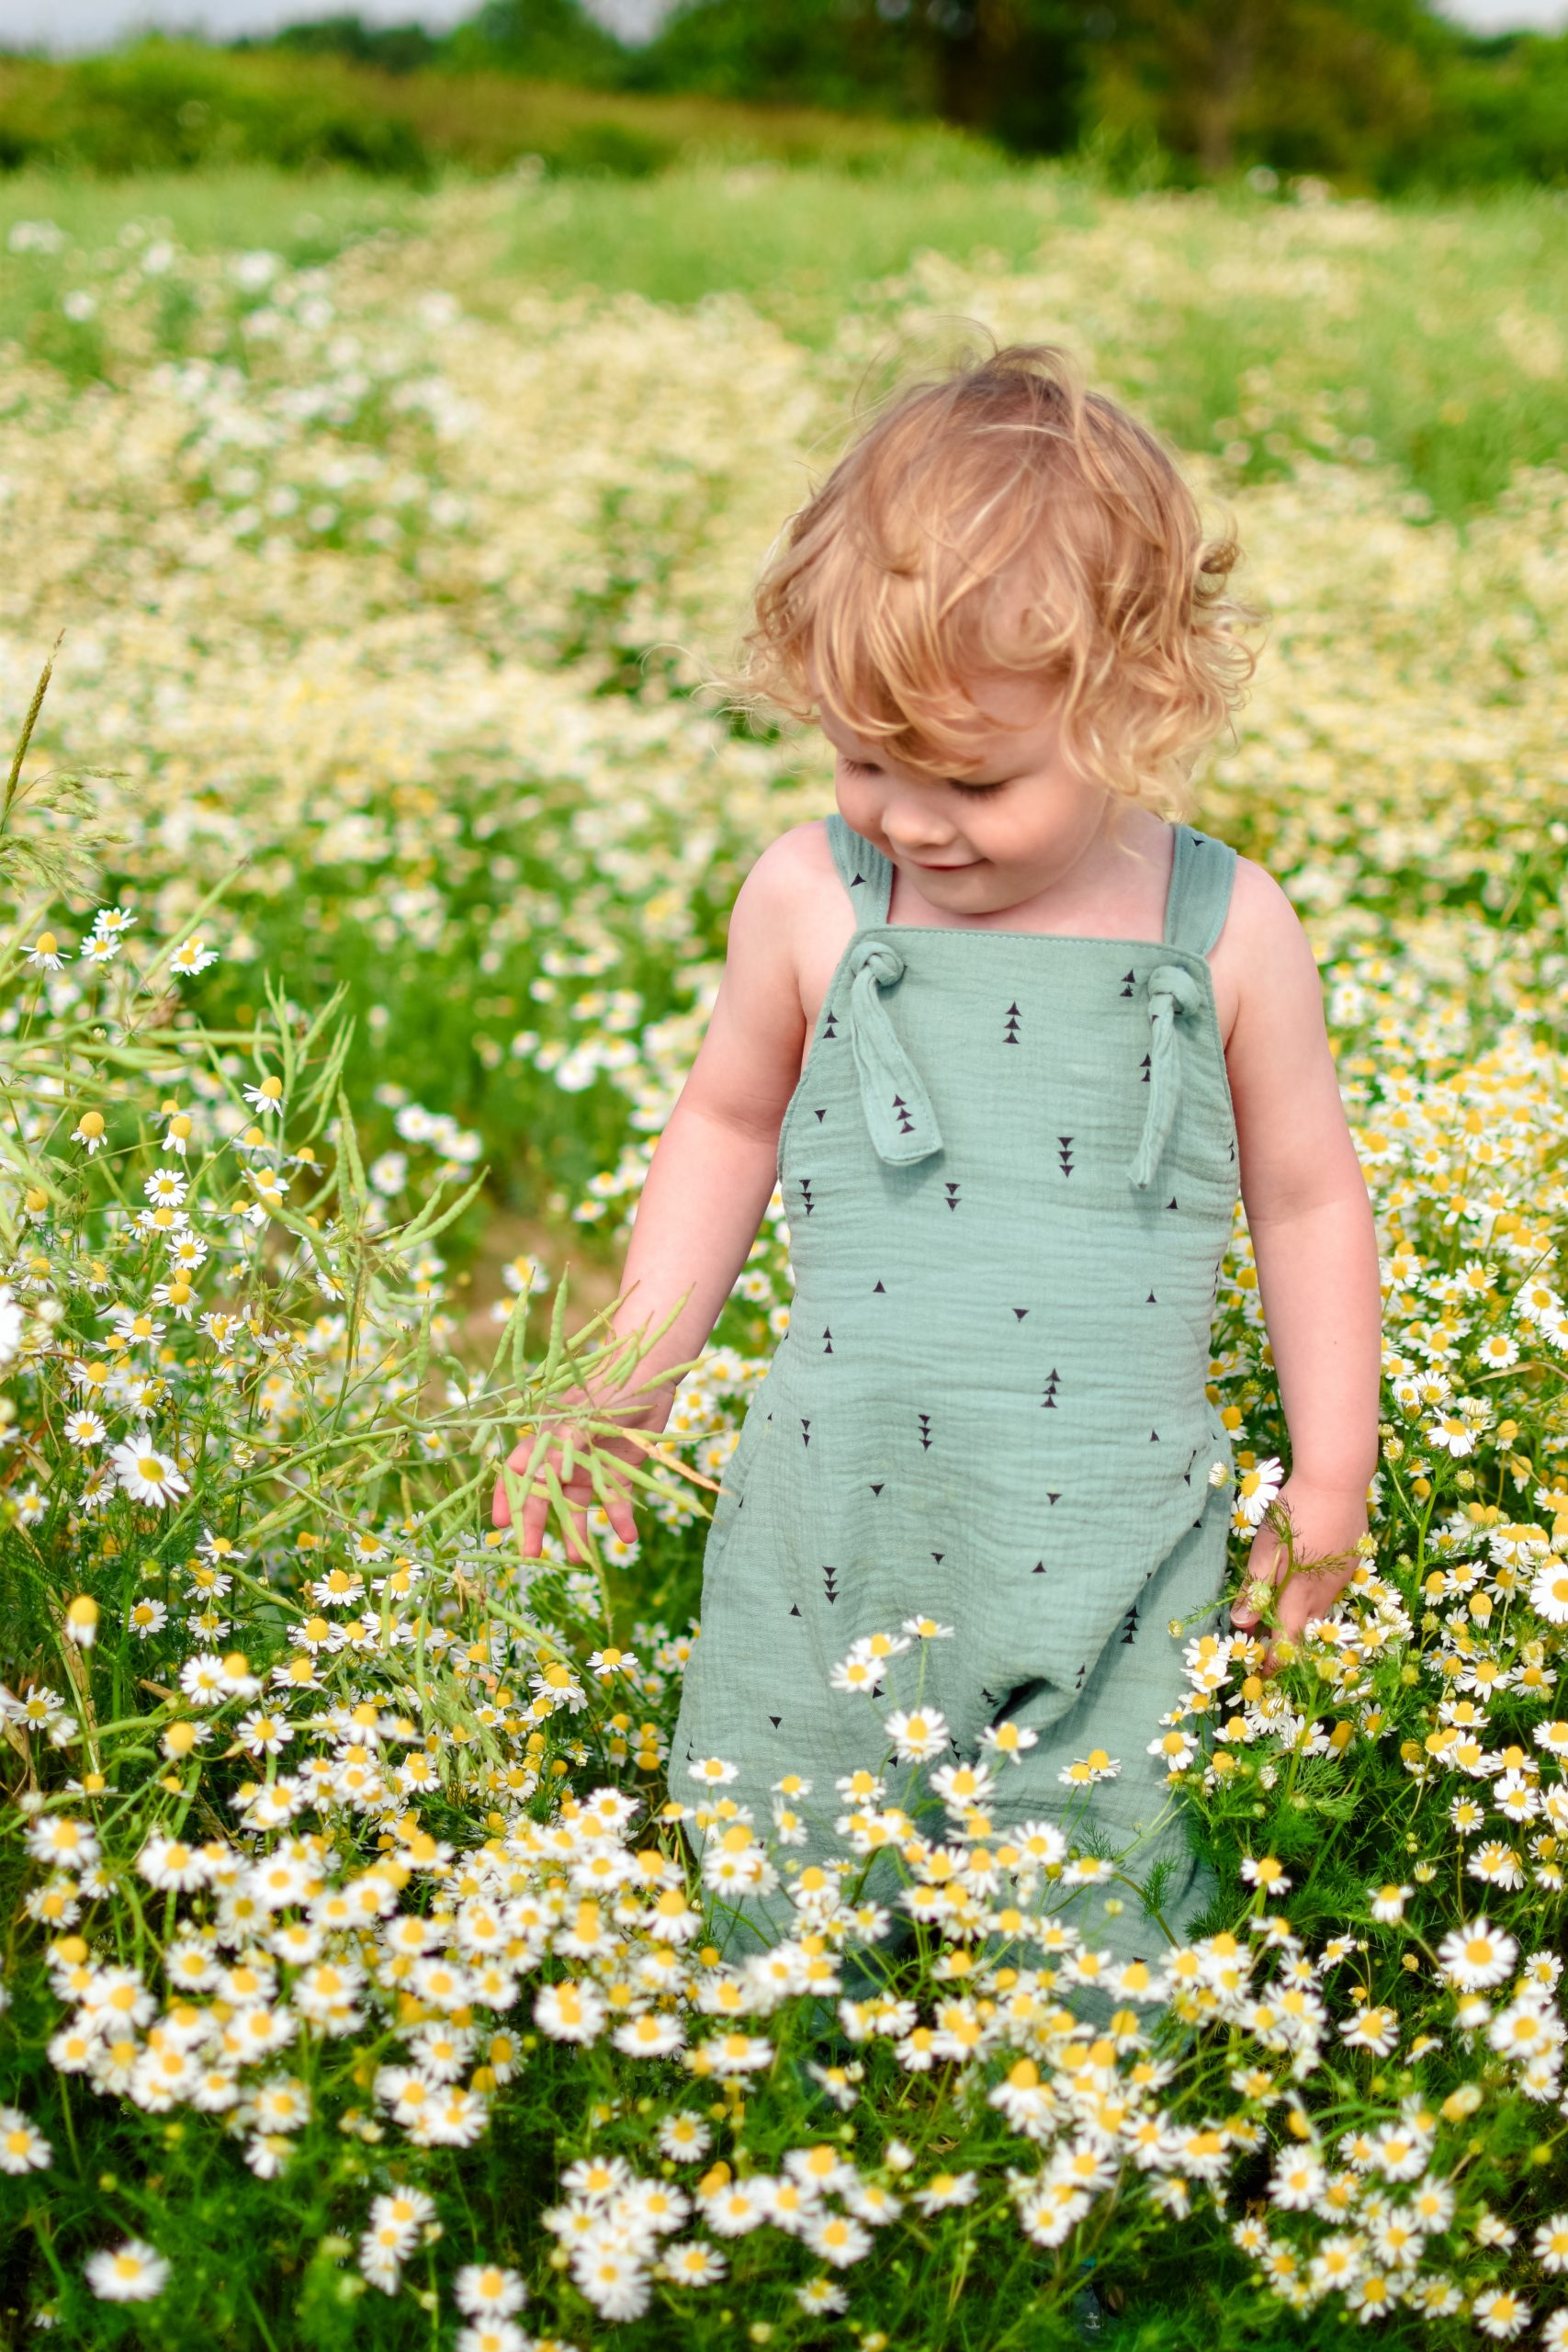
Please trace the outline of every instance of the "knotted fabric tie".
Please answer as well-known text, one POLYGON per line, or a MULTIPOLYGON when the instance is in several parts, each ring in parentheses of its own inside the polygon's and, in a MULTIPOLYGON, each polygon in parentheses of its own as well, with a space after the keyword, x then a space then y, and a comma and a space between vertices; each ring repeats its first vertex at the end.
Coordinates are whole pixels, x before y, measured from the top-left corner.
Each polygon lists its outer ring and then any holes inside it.
POLYGON ((916 1161, 942 1148, 942 1137, 927 1091, 895 1033, 879 989, 896 983, 905 972, 905 960, 897 949, 886 939, 863 934, 852 946, 848 966, 851 978, 849 1002, 850 1028, 866 1123, 874 1147, 884 1160, 897 1165, 916 1161))
POLYGON ((1141 1143, 1128 1171, 1130 1184, 1141 1190, 1149 1184, 1167 1144, 1179 1097, 1180 1073, 1176 1015, 1199 1009, 1202 993, 1196 978, 1183 967, 1168 964, 1153 967, 1147 980, 1147 1005, 1150 1020, 1149 1093, 1141 1143))

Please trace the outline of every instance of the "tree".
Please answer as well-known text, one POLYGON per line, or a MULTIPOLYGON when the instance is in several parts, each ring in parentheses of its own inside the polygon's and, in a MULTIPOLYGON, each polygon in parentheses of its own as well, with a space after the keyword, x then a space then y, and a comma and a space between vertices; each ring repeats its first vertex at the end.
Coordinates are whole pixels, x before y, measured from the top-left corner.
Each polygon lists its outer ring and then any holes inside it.
POLYGON ((455 28, 443 46, 444 61, 460 70, 501 69, 535 78, 591 86, 617 86, 626 80, 629 53, 621 42, 587 15, 577 0, 487 0, 473 17, 455 28))
POLYGON ((1171 153, 1190 159, 1203 176, 1222 175, 1248 161, 1266 161, 1280 168, 1359 174, 1377 180, 1392 157, 1417 150, 1431 121, 1434 79, 1461 46, 1458 34, 1416 0, 1116 0, 1111 28, 1100 47, 1093 101, 1100 119, 1117 130, 1146 129, 1171 153))

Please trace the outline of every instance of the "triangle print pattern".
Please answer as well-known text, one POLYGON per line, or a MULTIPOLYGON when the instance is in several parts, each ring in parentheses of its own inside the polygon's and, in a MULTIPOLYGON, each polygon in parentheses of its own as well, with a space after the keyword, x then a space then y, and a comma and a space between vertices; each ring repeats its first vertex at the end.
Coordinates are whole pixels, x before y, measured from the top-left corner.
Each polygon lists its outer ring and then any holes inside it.
MULTIPOLYGON (((1034 1736, 998 1770, 1009 1818, 1061 1818, 1070 1801, 1089 1830, 1136 1798, 1151 1821, 1168 1810, 1164 1768, 1146 1746, 1182 1686, 1181 1642, 1213 1623, 1227 1579, 1231 1503, 1207 1475, 1229 1446, 1211 1388, 1212 1323, 1238 1204, 1237 1145, 1208 957, 1222 930, 1235 859, 1222 842, 1176 826, 1164 921, 1099 922, 1094 937, 1008 930, 936 898, 834 814, 825 827, 826 912, 839 964, 811 979, 811 1047, 779 1131, 773 1217, 791 1285, 784 1299, 736 1298, 735 1347, 772 1358, 750 1399, 733 1510, 718 1498, 672 1757, 728 1759, 738 1770, 721 1793, 766 1825, 785 1775, 812 1783, 801 1817, 837 1816, 836 1781, 885 1764, 884 1716, 894 1707, 941 1707, 950 1760, 982 1761, 987 1727, 1011 1720, 1034 1736), (833 1668, 877 1634, 895 1637, 874 1703, 829 1684, 833 1668), (1111 1797, 1060 1774, 1102 1750, 1119 1768, 1111 1797), (1141 1150, 1154 1173, 1132 1181, 1141 1150)), ((1162 1942, 1130 1893, 1120 1917, 1084 1911, 1092 1946, 1151 1958, 1162 1942)), ((1190 1851, 1161 1829, 1136 1867, 1169 1860, 1161 1918, 1178 1935, 1189 1925, 1190 1851)), ((791 1862, 831 1864, 836 1842, 815 1826, 791 1862)), ((677 1770, 671 1795, 695 1802, 677 1770)))

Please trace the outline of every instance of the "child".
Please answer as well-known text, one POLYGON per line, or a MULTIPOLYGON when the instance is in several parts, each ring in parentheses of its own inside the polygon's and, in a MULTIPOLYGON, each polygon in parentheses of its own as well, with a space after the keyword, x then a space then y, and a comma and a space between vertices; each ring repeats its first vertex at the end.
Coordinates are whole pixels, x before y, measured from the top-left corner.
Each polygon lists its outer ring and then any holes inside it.
MULTIPOLYGON (((1286 1503, 1298 1555, 1335 1565, 1292 1581, 1279 1611, 1288 1631, 1329 1610, 1353 1566, 1377 1456, 1381 1293, 1375 1228, 1326 1042, 1314 959, 1285 894, 1263 869, 1178 819, 1191 765, 1254 666, 1224 590, 1237 545, 1202 539, 1193 499, 1164 446, 1051 345, 1007 348, 892 401, 795 518, 759 589, 749 682, 822 729, 836 756, 836 813, 784 832, 755 863, 734 905, 725 976, 702 1048, 652 1160, 626 1265, 623 1332, 688 1303, 637 1379, 698 1355, 750 1249, 778 1176, 796 1284, 786 1334, 751 1405, 713 1512, 700 1621, 669 1769, 671 1794, 692 1799, 691 1766, 718 1758, 737 1770, 717 1791, 769 1837, 784 1804, 802 1820, 785 1865, 845 1856, 834 1822, 865 1804, 866 1774, 902 1799, 912 1757, 962 1770, 997 1838, 1068 1815, 1075 1841, 1125 1857, 1122 1883, 1081 1890, 1069 1914, 1093 1948, 1154 1960, 1212 1895, 1149 1748, 1181 1686, 1180 1640, 1213 1624, 1226 1573, 1228 1433, 1208 1395, 1212 1307, 1240 1185, 1292 1444, 1286 1503), (834 1668, 872 1634, 896 1637, 879 1697, 848 1694, 834 1668), (892 1769, 891 1707, 919 1716, 892 1769), (1120 1772, 1063 1782, 1098 1749, 1120 1772), (1153 1915, 1138 1895, 1160 1862, 1153 1915)), ((788 1932, 784 1889, 740 1905, 739 1941, 788 1932)), ((1252 1547, 1255 1577, 1284 1565, 1267 1528, 1252 1547)), ((522 1534, 536 1552, 546 1511, 534 1497, 522 1534)), ((609 1519, 629 1541, 637 1525, 624 1498, 609 1519)), ((662 1429, 674 1385, 640 1419, 662 1429)))

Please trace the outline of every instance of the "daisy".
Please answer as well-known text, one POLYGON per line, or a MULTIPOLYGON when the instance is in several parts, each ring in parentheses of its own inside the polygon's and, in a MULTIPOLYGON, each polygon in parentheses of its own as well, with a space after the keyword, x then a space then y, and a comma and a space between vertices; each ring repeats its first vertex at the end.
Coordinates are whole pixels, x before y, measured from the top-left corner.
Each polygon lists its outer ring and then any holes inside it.
POLYGON ((1021 1764, 1024 1753, 1038 1744, 1038 1733, 1010 1719, 1003 1723, 986 1726, 979 1735, 979 1745, 1021 1764))
POLYGON ((30 2170, 49 2168, 52 2161, 52 2150, 47 2139, 17 2109, 0 2106, 0 2172, 19 2176, 30 2170))
POLYGON ((1449 1934, 1438 1948, 1438 1958, 1440 1970, 1460 1989, 1468 1991, 1498 1984, 1511 1973, 1519 1950, 1514 1939, 1501 1929, 1493 1929, 1483 1916, 1449 1934))
POLYGON ((1553 2006, 1538 1994, 1514 2002, 1493 2019, 1487 2036, 1490 2046, 1504 2055, 1521 2061, 1540 2058, 1562 2045, 1564 2030, 1553 2006))
POLYGON ((204 936, 197 935, 184 942, 169 959, 168 969, 177 977, 198 974, 219 960, 219 951, 206 948, 204 936))
POLYGON ((689 2112, 678 2110, 668 2115, 661 2120, 656 2135, 658 2145, 664 2155, 675 2162, 694 2162, 705 2155, 712 2143, 711 2128, 704 2120, 689 2112))
POLYGON ((851 1657, 834 1664, 829 1672, 829 1687, 833 1690, 852 1694, 874 1695, 879 1690, 886 1672, 884 1661, 851 1657))
POLYGON ((713 2284, 724 2277, 727 2267, 726 2258, 718 2249, 700 2240, 690 2240, 669 2247, 663 2256, 660 2267, 662 2275, 676 2284, 698 2287, 713 2284))
POLYGON ((1269 2195, 1273 2203, 1287 2211, 1311 2210, 1326 2186, 1326 2174, 1314 2154, 1309 2150, 1282 2152, 1277 2160, 1274 2172, 1269 2183, 1269 2195))
POLYGON ((96 1836, 86 1822, 65 1816, 39 1816, 29 1824, 26 1835, 28 1849, 37 1858, 65 1869, 87 1869, 97 1860, 99 1849, 96 1836))
POLYGON ((242 1090, 243 1099, 260 1112, 280 1112, 283 1107, 283 1080, 276 1074, 268 1074, 256 1085, 246 1084, 242 1090))
POLYGON ((965 1813, 976 1807, 983 1807, 995 1793, 997 1785, 994 1772, 987 1764, 946 1764, 930 1774, 931 1788, 949 1812, 965 1813))
POLYGON ((914 2192, 914 2200, 928 2217, 944 2210, 971 2202, 977 2192, 977 2177, 973 2171, 954 2175, 944 2172, 938 2174, 922 2188, 914 2192))
POLYGON ((493 2264, 463 2266, 457 2273, 452 2290, 458 2307, 470 2317, 506 2317, 521 2308, 526 2300, 526 2290, 517 2271, 493 2264))
POLYGON ((844 2267, 858 2260, 872 2249, 874 2241, 870 2232, 854 2217, 819 2210, 806 2215, 799 2227, 799 2237, 813 2252, 837 2267, 844 2267))
POLYGON ((188 1483, 180 1474, 175 1463, 153 1447, 149 1430, 145 1428, 133 1438, 113 1448, 111 1464, 124 1489, 137 1501, 163 1505, 189 1491, 188 1483))
POLYGON ((631 2056, 668 2057, 682 2047, 686 2037, 678 2018, 648 2013, 622 2023, 611 2034, 614 2046, 631 2056))
POLYGON ((1455 2208, 1455 2194, 1449 2182, 1425 2176, 1412 2190, 1407 2210, 1411 2219, 1425 2232, 1431 2233, 1446 2230, 1450 2226, 1455 2208))
POLYGON ((461 2328, 455 2340, 454 2352, 529 2352, 530 2340, 514 2321, 507 2318, 477 2320, 461 2328))
POLYGON ((137 1869, 151 1885, 161 1890, 190 1890, 205 1884, 209 1874, 207 1859, 199 1849, 167 1836, 155 1836, 147 1840, 137 1856, 137 1869))
POLYGON ((1466 1865, 1467 1872, 1486 1883, 1516 1890, 1524 1885, 1524 1873, 1517 1851, 1506 1841, 1494 1839, 1485 1842, 1472 1855, 1466 1865))
POLYGON ((593 2041, 605 2018, 605 2004, 597 1990, 585 1981, 569 1980, 544 1987, 536 1996, 533 2012, 536 2024, 551 2038, 585 2043, 593 2041))
POLYGON ((1404 1905, 1414 1894, 1412 1885, 1388 1883, 1376 1889, 1368 1890, 1372 1918, 1381 1923, 1394 1923, 1403 1919, 1404 1905))
POLYGON ((62 947, 55 933, 44 930, 39 934, 36 944, 23 957, 23 961, 36 968, 56 971, 60 970, 70 951, 62 947))
POLYGON ((1393 2009, 1369 2003, 1339 2028, 1341 2039, 1353 2048, 1365 2048, 1381 2056, 1389 2054, 1396 2044, 1398 2038, 1398 2016, 1393 2009))
POLYGON ((1550 2217, 1537 2228, 1533 2243, 1533 2251, 1542 2268, 1555 2275, 1568 2268, 1568 2212, 1560 2212, 1550 2217))
POLYGON ((1239 1865, 1240 1874, 1247 1883, 1261 1887, 1269 1893, 1281 1894, 1289 1890, 1292 1883, 1276 1858, 1269 1856, 1256 1859, 1249 1856, 1243 1858, 1239 1865))
POLYGON ((900 1760, 909 1762, 923 1761, 942 1752, 947 1743, 948 1726, 946 1717, 934 1708, 911 1712, 897 1710, 884 1719, 885 1728, 900 1760))
POLYGON ((1278 1457, 1269 1457, 1245 1470, 1238 1471, 1235 1481, 1235 1515, 1240 1522, 1255 1527, 1262 1521, 1269 1504, 1273 1500, 1283 1482, 1282 1464, 1278 1457))
POLYGON ((1386 2315, 1399 2299, 1393 2277, 1376 2271, 1368 2271, 1350 2284, 1345 2291, 1346 2310, 1358 2312, 1363 2325, 1371 2319, 1386 2315))
POLYGON ((753 2178, 723 2183, 711 2195, 701 2199, 707 2225, 721 2236, 739 2236, 758 2228, 767 2218, 767 2191, 753 2178))
POLYGON ((1476 2296, 1472 2306, 1472 2316, 1482 2332, 1496 2340, 1510 2341, 1523 2332, 1530 2321, 1531 2306, 1514 2290, 1495 2289, 1485 2290, 1476 2296))
POLYGON ((150 2245, 139 2240, 130 2240, 111 2250, 101 2251, 90 2256, 85 2266, 85 2278, 94 2294, 101 2300, 128 2301, 150 2300, 161 2293, 169 2278, 170 2265, 150 2245))
POLYGON ((647 2269, 629 2254, 604 2242, 591 2248, 581 2246, 572 2253, 571 2274, 576 2286, 604 2317, 613 2321, 636 2319, 647 2309, 650 2295, 647 2269))
POLYGON ((1530 1604, 1539 1614, 1554 1623, 1568 1623, 1568 1559, 1554 1556, 1542 1566, 1532 1582, 1529 1592, 1530 1604))
POLYGON ((1019 1853, 1023 1868, 1044 1871, 1059 1863, 1066 1858, 1067 1848, 1066 1835, 1052 1822, 1031 1819, 1020 1824, 1008 1841, 1019 1853))

